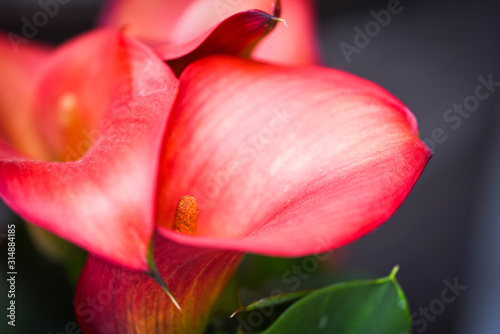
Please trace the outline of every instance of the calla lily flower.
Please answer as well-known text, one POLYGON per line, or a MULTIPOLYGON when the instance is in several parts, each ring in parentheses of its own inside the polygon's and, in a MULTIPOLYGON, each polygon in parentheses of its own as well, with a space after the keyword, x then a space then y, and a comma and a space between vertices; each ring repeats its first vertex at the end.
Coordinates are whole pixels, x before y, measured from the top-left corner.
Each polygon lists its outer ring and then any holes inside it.
POLYGON ((288 68, 229 57, 215 56, 192 63, 180 76, 180 90, 168 122, 161 158, 157 200, 158 237, 155 258, 160 272, 184 311, 182 315, 147 275, 117 267, 95 257, 89 258, 78 284, 75 305, 78 321, 87 333, 201 333, 206 324, 207 314, 243 253, 249 252, 277 256, 297 256, 316 253, 342 246, 372 231, 394 213, 412 188, 432 153, 418 137, 416 121, 408 109, 398 100, 375 84, 340 71, 316 67, 288 68), (179 212, 190 217, 182 226, 192 226, 183 230, 177 224, 179 212), (120 276, 121 286, 115 289, 114 278, 120 276), (186 206, 186 195, 191 197, 191 204, 186 206), (92 309, 89 300, 97 303, 92 309))
MULTIPOLYGON (((128 34, 156 46, 161 46, 160 53, 165 52, 166 45, 171 50, 185 47, 205 34, 222 21, 237 13, 257 9, 267 13, 271 12, 274 5, 274 13, 279 12, 278 16, 288 22, 287 26, 281 25, 257 47, 253 54, 254 58, 261 60, 286 64, 311 64, 319 62, 319 55, 315 31, 314 0, 282 0, 280 6, 280 1, 264 0, 240 0, 234 1, 212 0, 186 0, 182 1, 170 0, 111 0, 107 3, 99 22, 99 26, 125 28, 128 34)), ((163 53, 164 59, 170 59, 168 53, 163 53)), ((226 42, 228 46, 235 42, 226 42)), ((228 28, 226 32, 232 31, 228 28)))
MULTIPOLYGON (((0 195, 11 208, 27 220, 113 262, 136 269, 149 270, 147 254, 154 226, 156 182, 161 141, 171 107, 177 94, 178 80, 168 66, 143 44, 116 31, 105 30, 92 32, 66 44, 59 49, 37 62, 38 51, 29 45, 21 52, 32 55, 34 83, 27 87, 20 84, 12 89, 18 97, 23 94, 20 104, 9 103, 1 112, 2 120, 8 121, 15 114, 25 115, 30 131, 22 144, 12 138, 23 138, 27 132, 18 133, 24 128, 10 128, 14 135, 2 137, 0 148, 0 195)), ((5 57, 2 51, 2 72, 25 66, 26 62, 22 57, 5 57)), ((11 45, 4 40, 1 45, 6 54, 12 53, 11 45)), ((3 80, 3 86, 11 83, 3 80)))

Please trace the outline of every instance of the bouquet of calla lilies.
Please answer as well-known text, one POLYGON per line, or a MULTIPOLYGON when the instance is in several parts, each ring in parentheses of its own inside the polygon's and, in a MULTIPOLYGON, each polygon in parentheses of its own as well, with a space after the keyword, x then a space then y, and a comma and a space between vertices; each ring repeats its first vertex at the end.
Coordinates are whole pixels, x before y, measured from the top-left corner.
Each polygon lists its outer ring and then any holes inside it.
MULTIPOLYGON (((312 290, 282 291, 254 303, 241 304, 224 316, 228 324, 217 327, 211 320, 225 290, 246 253, 275 257, 311 256, 303 268, 311 274, 332 250, 358 239, 381 225, 397 210, 421 174, 432 153, 419 138, 416 119, 403 103, 375 83, 341 71, 320 66, 315 40, 313 5, 309 0, 182 1, 164 0, 115 0, 107 3, 96 28, 53 48, 7 34, 0 37, 0 162, 0 195, 4 202, 25 221, 54 234, 89 252, 75 291, 74 310, 81 332, 93 334, 138 333, 304 333, 410 333, 409 307, 396 280, 397 266, 386 278, 341 282, 312 290)), ((225 297, 238 301, 238 294, 226 290, 225 297)))

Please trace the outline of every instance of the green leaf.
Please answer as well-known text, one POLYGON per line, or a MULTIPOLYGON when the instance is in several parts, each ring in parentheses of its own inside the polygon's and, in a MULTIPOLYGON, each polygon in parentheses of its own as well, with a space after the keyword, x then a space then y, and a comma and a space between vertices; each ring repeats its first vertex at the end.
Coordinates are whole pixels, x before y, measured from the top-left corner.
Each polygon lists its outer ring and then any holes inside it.
POLYGON ((405 334, 411 332, 409 309, 404 294, 395 277, 399 267, 395 267, 389 276, 382 279, 357 281, 336 284, 314 291, 300 299, 285 311, 263 334, 299 333, 304 334, 310 333, 319 334, 323 333, 348 334, 370 333, 375 334, 405 334))
POLYGON ((251 311, 269 307, 273 307, 277 305, 280 305, 295 302, 295 301, 316 290, 317 289, 311 289, 289 293, 276 295, 261 299, 241 308, 233 313, 231 316, 232 317, 237 314, 243 312, 249 312, 251 311))
POLYGON ((248 304, 253 301, 271 295, 276 295, 276 292, 287 293, 295 293, 298 289, 302 290, 320 287, 336 282, 346 280, 345 274, 341 276, 332 269, 332 261, 337 255, 333 255, 328 258, 329 262, 325 263, 314 259, 314 257, 286 258, 279 258, 260 256, 251 254, 247 254, 219 300, 219 304, 216 313, 227 320, 229 315, 242 306, 241 303, 248 304), (304 263, 311 263, 312 261, 318 263, 318 267, 316 271, 312 273, 308 271, 304 268, 304 263), (307 275, 306 279, 303 279, 293 272, 293 268, 298 268, 307 275), (288 272, 289 276, 285 276, 288 272))

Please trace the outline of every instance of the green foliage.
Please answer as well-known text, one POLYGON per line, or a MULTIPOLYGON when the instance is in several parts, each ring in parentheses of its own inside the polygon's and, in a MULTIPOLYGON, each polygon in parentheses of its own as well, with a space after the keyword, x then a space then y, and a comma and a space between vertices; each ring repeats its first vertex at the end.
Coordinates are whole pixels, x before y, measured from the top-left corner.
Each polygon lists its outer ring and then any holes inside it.
POLYGON ((409 333, 411 329, 409 311, 405 296, 395 278, 397 267, 388 277, 375 280, 356 281, 336 284, 317 290, 306 295, 291 306, 266 330, 261 334, 299 333, 304 334, 311 333, 320 334, 324 333, 347 334, 370 333, 374 334, 401 333, 409 333))

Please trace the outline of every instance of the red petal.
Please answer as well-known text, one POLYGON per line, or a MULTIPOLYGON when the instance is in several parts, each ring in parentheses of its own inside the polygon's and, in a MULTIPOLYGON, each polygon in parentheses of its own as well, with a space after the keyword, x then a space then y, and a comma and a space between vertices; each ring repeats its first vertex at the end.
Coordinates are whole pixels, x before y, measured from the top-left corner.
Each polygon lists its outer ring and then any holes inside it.
POLYGON ((32 96, 33 80, 33 74, 40 66, 46 58, 48 53, 47 49, 33 42, 25 45, 26 40, 15 34, 10 33, 5 35, 0 35, 0 75, 2 79, 0 82, 0 138, 7 142, 18 150, 24 152, 29 155, 41 158, 45 157, 46 153, 35 131, 35 124, 30 106, 32 96))
MULTIPOLYGON (((116 0, 111 2, 102 22, 106 25, 125 27, 128 34, 139 37, 146 41, 167 41, 169 46, 201 43, 200 36, 207 36, 206 32, 211 30, 222 21, 237 13, 254 9, 258 9, 268 13, 272 12, 274 0, 217 1, 211 0, 168 1, 150 0, 137 1, 129 0, 116 0)), ((315 24, 314 5, 311 0, 282 0, 283 15, 280 16, 287 21, 288 27, 281 25, 277 27, 277 31, 259 45, 255 55, 260 59, 292 64, 304 64, 317 62, 319 58, 317 43, 315 37, 315 24)))
POLYGON ((259 41, 263 39, 268 33, 272 31, 278 22, 276 18, 269 14, 259 11, 252 10, 236 14, 228 18, 201 36, 186 44, 174 46, 169 44, 158 47, 155 47, 155 51, 164 59, 168 60, 167 62, 178 76, 186 66, 195 61, 204 57, 215 54, 223 54, 236 55, 248 57, 259 41))
POLYGON ((343 245, 371 231, 390 217, 408 194, 432 154, 418 137, 415 118, 403 104, 384 90, 372 83, 341 71, 317 67, 285 68, 226 57, 211 57, 192 64, 181 76, 181 89, 169 123, 163 151, 158 198, 159 222, 166 237, 186 244, 283 256, 305 255, 343 245), (198 234, 195 238, 170 231, 177 202, 184 195, 194 196, 200 205, 198 234))
POLYGON ((41 72, 34 106, 38 117, 37 123, 45 142, 55 156, 67 162, 39 161, 17 155, 10 155, 3 149, 0 163, 0 195, 11 208, 27 220, 111 261, 136 269, 147 269, 147 249, 154 225, 157 162, 166 121, 177 92, 178 81, 168 67, 147 47, 114 31, 99 31, 83 36, 65 45, 50 58, 41 72))
MULTIPOLYGON (((282 13, 281 17, 287 22, 287 26, 279 25, 273 33, 259 45, 256 51, 256 57, 263 60, 291 64, 305 64, 317 62, 319 58, 315 35, 314 4, 309 0, 281 0, 282 13)), ((268 0, 254 0, 233 2, 201 0, 195 2, 188 8, 175 27, 173 35, 176 41, 189 40, 194 38, 206 29, 235 13, 250 9, 257 9, 271 13, 274 1, 268 0)))
POLYGON ((239 262, 241 255, 233 252, 187 247, 157 237, 155 259, 159 270, 182 308, 182 313, 177 310, 167 295, 156 282, 144 273, 134 272, 109 264, 93 256, 89 257, 78 282, 75 299, 75 310, 78 321, 84 333, 100 334, 132 333, 202 333, 209 319, 211 309, 239 262))

